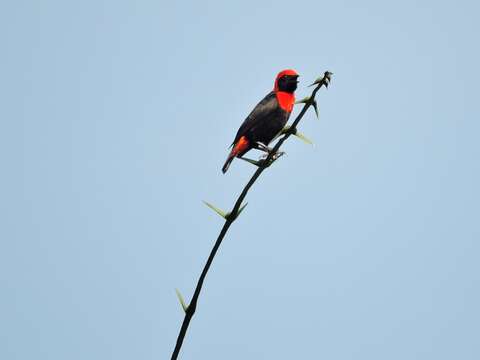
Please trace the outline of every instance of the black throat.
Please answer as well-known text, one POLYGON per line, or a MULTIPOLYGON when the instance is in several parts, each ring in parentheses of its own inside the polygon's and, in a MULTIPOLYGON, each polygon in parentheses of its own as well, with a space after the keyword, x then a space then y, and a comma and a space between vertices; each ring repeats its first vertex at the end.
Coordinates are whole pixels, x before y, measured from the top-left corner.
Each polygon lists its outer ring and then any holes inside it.
POLYGON ((293 94, 297 88, 297 76, 282 76, 278 81, 278 90, 284 92, 288 93, 293 94))

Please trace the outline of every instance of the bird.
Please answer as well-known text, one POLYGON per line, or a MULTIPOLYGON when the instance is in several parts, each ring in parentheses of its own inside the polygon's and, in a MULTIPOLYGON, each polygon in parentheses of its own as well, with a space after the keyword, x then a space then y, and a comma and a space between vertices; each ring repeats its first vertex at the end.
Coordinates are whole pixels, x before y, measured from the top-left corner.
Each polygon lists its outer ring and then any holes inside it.
POLYGON ((252 149, 257 149, 268 153, 272 150, 267 146, 282 130, 285 126, 293 109, 295 101, 295 97, 294 93, 297 88, 299 75, 294 69, 287 69, 279 72, 275 79, 273 90, 264 97, 254 108, 241 125, 231 145, 232 148, 221 171, 225 174, 235 157, 241 157, 246 153, 252 149))

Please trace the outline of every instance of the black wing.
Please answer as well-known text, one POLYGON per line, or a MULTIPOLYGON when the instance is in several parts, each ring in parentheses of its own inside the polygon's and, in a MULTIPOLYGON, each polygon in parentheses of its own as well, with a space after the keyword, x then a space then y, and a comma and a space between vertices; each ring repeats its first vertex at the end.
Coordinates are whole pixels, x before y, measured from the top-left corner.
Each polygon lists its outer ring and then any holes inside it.
POLYGON ((278 109, 278 103, 274 90, 267 95, 259 102, 248 116, 244 121, 238 131, 234 140, 232 144, 233 145, 243 136, 247 134, 250 130, 259 124, 263 122, 263 120, 267 118, 278 109))

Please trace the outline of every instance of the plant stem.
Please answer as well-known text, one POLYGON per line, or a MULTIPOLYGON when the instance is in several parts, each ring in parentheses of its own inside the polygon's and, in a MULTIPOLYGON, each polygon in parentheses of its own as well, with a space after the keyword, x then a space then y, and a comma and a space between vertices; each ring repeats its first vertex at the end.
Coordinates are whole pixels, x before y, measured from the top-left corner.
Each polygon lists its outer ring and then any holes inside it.
POLYGON ((185 315, 176 343, 171 359, 176 360, 178 356, 191 320, 196 310, 198 300, 204 281, 216 254, 229 228, 236 218, 243 201, 249 190, 261 174, 270 164, 274 155, 276 154, 283 143, 296 131, 296 127, 310 106, 312 106, 317 92, 323 86, 327 87, 330 80, 330 72, 325 72, 324 76, 316 85, 310 97, 290 127, 290 129, 276 144, 265 160, 263 160, 239 196, 229 216, 227 217, 207 260, 205 265, 199 278, 193 295, 190 303, 185 311, 185 315))

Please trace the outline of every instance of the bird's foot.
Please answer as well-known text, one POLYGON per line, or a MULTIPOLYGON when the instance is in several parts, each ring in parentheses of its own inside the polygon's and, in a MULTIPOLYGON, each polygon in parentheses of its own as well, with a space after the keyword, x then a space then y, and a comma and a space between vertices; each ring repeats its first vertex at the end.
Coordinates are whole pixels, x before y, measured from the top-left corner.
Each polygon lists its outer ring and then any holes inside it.
POLYGON ((255 148, 262 151, 266 152, 268 154, 273 151, 272 150, 272 149, 267 146, 261 142, 256 142, 255 145, 256 145, 255 148))
MULTIPOLYGON (((285 152, 281 151, 274 153, 271 159, 272 162, 276 160, 282 156, 286 154, 285 152)), ((260 160, 266 160, 270 153, 267 153, 260 156, 260 160)))
POLYGON ((273 149, 260 142, 256 142, 255 144, 255 148, 257 149, 265 152, 264 154, 260 156, 259 161, 260 162, 262 162, 266 161, 268 157, 272 154, 272 155, 267 166, 269 166, 276 160, 282 156, 286 153, 282 151, 278 151, 274 153, 273 154, 273 149))

